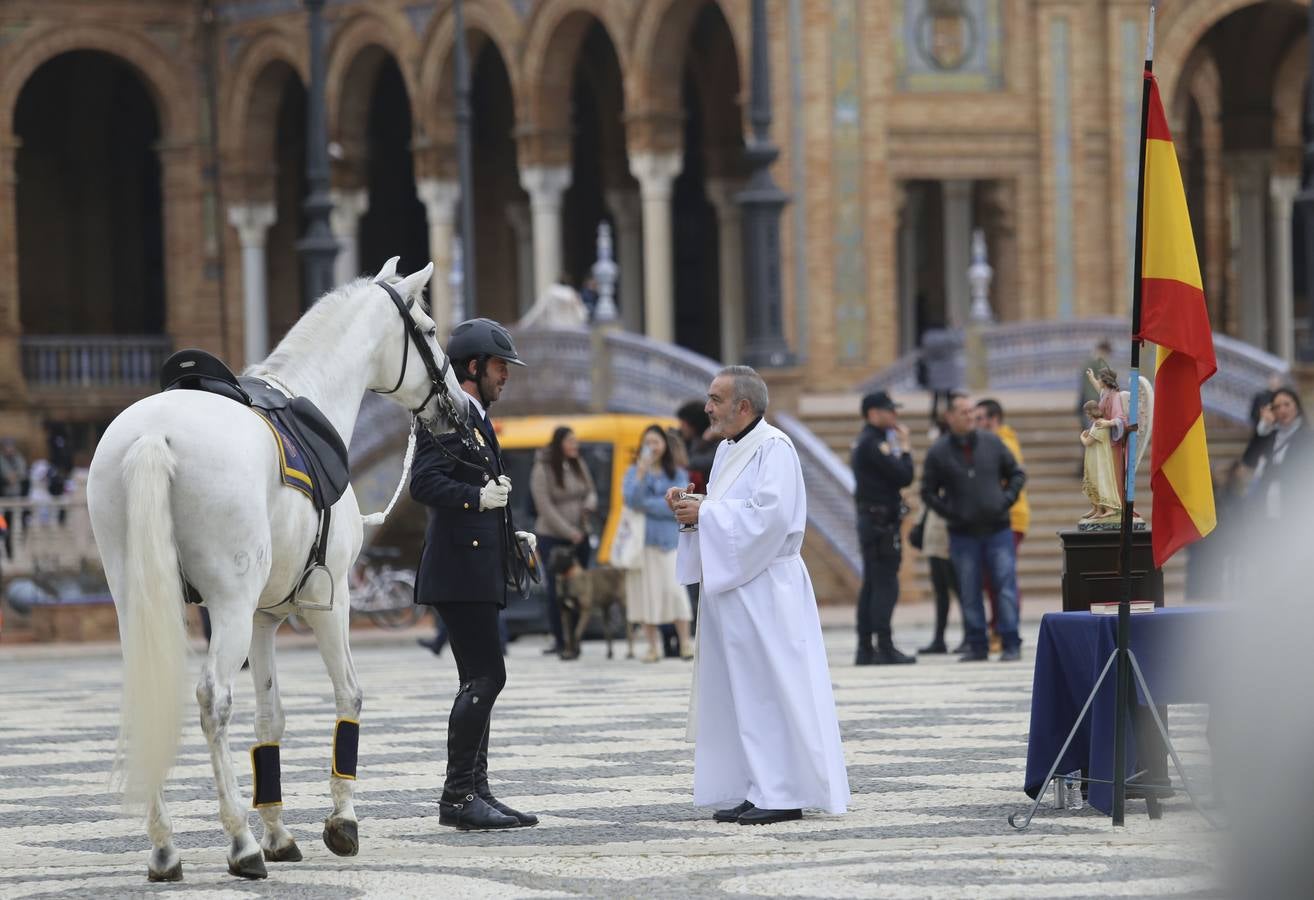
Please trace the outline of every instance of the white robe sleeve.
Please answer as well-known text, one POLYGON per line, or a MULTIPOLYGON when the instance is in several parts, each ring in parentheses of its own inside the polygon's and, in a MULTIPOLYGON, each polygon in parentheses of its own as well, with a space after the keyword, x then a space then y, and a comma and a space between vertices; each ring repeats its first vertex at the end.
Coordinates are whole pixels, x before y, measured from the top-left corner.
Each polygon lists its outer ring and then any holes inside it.
POLYGON ((756 460, 745 468, 739 479, 752 485, 750 496, 703 501, 700 511, 698 531, 689 537, 697 537, 702 565, 702 580, 705 591, 714 594, 741 587, 760 575, 779 555, 786 542, 796 506, 798 484, 791 448, 783 441, 771 440, 763 445, 756 460))
POLYGON ((677 579, 680 584, 685 585, 698 584, 702 579, 702 568, 700 548, 697 532, 685 532, 681 531, 678 537, 676 568, 677 579))

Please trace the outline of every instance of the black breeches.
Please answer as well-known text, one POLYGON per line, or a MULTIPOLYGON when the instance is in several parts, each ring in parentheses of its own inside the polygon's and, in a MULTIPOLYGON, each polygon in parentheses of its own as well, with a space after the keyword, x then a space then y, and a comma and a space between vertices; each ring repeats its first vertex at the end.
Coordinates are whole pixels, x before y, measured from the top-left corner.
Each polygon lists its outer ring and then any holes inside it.
POLYGON ((437 605, 438 613, 447 630, 451 648, 457 664, 460 686, 449 715, 447 772, 444 794, 450 801, 475 792, 480 776, 481 748, 485 748, 492 707, 507 679, 498 631, 499 610, 496 605, 484 603, 451 603, 437 605))

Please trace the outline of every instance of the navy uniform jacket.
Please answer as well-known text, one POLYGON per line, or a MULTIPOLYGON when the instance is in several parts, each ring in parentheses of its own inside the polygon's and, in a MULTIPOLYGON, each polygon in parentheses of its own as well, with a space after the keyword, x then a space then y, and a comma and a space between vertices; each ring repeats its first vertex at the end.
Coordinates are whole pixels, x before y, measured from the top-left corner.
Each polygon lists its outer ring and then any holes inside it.
POLYGON ((410 481, 410 496, 429 509, 428 526, 417 573, 415 599, 418 604, 432 606, 442 603, 471 602, 507 605, 506 565, 507 559, 505 509, 479 511, 479 495, 490 471, 496 475, 503 472, 500 448, 492 428, 485 425, 472 403, 469 409, 469 424, 475 434, 479 455, 466 448, 455 433, 436 438, 421 428, 410 481), (475 464, 478 468, 458 464, 439 449, 439 442, 455 457, 475 464))
POLYGON ((901 489, 910 485, 914 477, 914 468, 911 455, 907 453, 896 453, 890 445, 887 431, 867 423, 861 432, 853 448, 851 462, 855 477, 855 501, 859 515, 870 517, 875 525, 886 528, 898 525, 902 500, 901 489))

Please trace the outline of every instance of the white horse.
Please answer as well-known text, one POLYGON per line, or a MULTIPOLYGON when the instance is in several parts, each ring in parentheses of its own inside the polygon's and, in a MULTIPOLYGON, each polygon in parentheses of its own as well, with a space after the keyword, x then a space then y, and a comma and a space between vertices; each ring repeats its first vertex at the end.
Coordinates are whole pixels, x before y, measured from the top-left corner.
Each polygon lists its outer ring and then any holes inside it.
MULTIPOLYGON (((125 668, 118 767, 129 799, 146 803, 146 827, 153 845, 147 872, 151 881, 182 880, 182 871, 162 790, 180 741, 187 653, 181 571, 204 599, 213 635, 195 692, 217 784, 222 824, 231 842, 227 855, 230 873, 247 878, 266 877, 265 861, 298 861, 302 854, 281 819, 281 802, 259 806, 265 834, 257 845, 236 782, 228 741, 234 677, 248 656, 255 688, 257 745, 278 745, 285 722, 273 660, 275 630, 294 608, 287 599, 300 581, 320 519, 306 495, 282 485, 277 448, 268 426, 253 411, 232 400, 198 390, 173 390, 147 397, 122 412, 107 430, 92 460, 86 491, 91 520, 120 623, 125 668)), ((464 419, 467 401, 435 340, 435 325, 417 302, 432 273, 432 265, 398 280, 393 257, 375 279, 356 280, 323 297, 290 331, 270 356, 247 373, 313 402, 348 442, 366 389, 388 394, 434 431, 451 429, 440 415, 440 400, 464 419), (445 375, 436 385, 416 344, 421 340, 445 375), (376 281, 386 280, 408 307, 404 313, 376 281), (408 314, 419 330, 411 331, 402 316, 408 314)), ((348 567, 361 549, 363 529, 357 500, 349 487, 333 507, 326 559, 335 599, 330 610, 296 610, 311 625, 333 685, 338 718, 330 786, 334 809, 325 822, 324 841, 337 855, 355 855, 358 844, 353 798, 355 735, 363 698, 348 646, 348 567), (338 773, 339 741, 350 744, 351 772, 338 773)), ((328 607, 329 578, 309 579, 297 602, 328 607)), ((256 774, 277 787, 277 749, 272 767, 256 774)))

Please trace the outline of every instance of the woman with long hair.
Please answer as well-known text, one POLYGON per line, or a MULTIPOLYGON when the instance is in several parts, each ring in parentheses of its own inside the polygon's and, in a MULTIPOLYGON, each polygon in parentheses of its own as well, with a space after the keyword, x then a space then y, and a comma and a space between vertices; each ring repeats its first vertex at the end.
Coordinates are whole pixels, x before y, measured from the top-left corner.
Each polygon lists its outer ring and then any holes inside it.
POLYGON ((681 657, 689 659, 693 653, 689 637, 690 605, 687 593, 676 579, 676 548, 678 541, 678 527, 665 500, 665 493, 672 487, 685 487, 688 483, 688 472, 678 464, 670 438, 660 425, 652 424, 644 431, 636 461, 626 472, 623 481, 623 500, 627 506, 645 514, 645 544, 639 568, 626 571, 626 606, 628 622, 642 624, 649 648, 643 662, 656 663, 661 657, 658 639, 658 626, 673 622, 679 639, 681 657))
MULTIPOLYGON (((538 552, 541 559, 548 560, 555 547, 566 545, 573 547, 580 565, 587 567, 590 556, 588 518, 597 511, 598 499, 593 479, 581 455, 579 442, 572 429, 560 425, 554 430, 550 443, 537 452, 531 475, 531 493, 537 513, 535 529, 538 539, 538 552)), ((544 651, 560 654, 565 646, 556 595, 555 578, 547 577, 545 583, 546 614, 554 641, 553 646, 544 651)))

